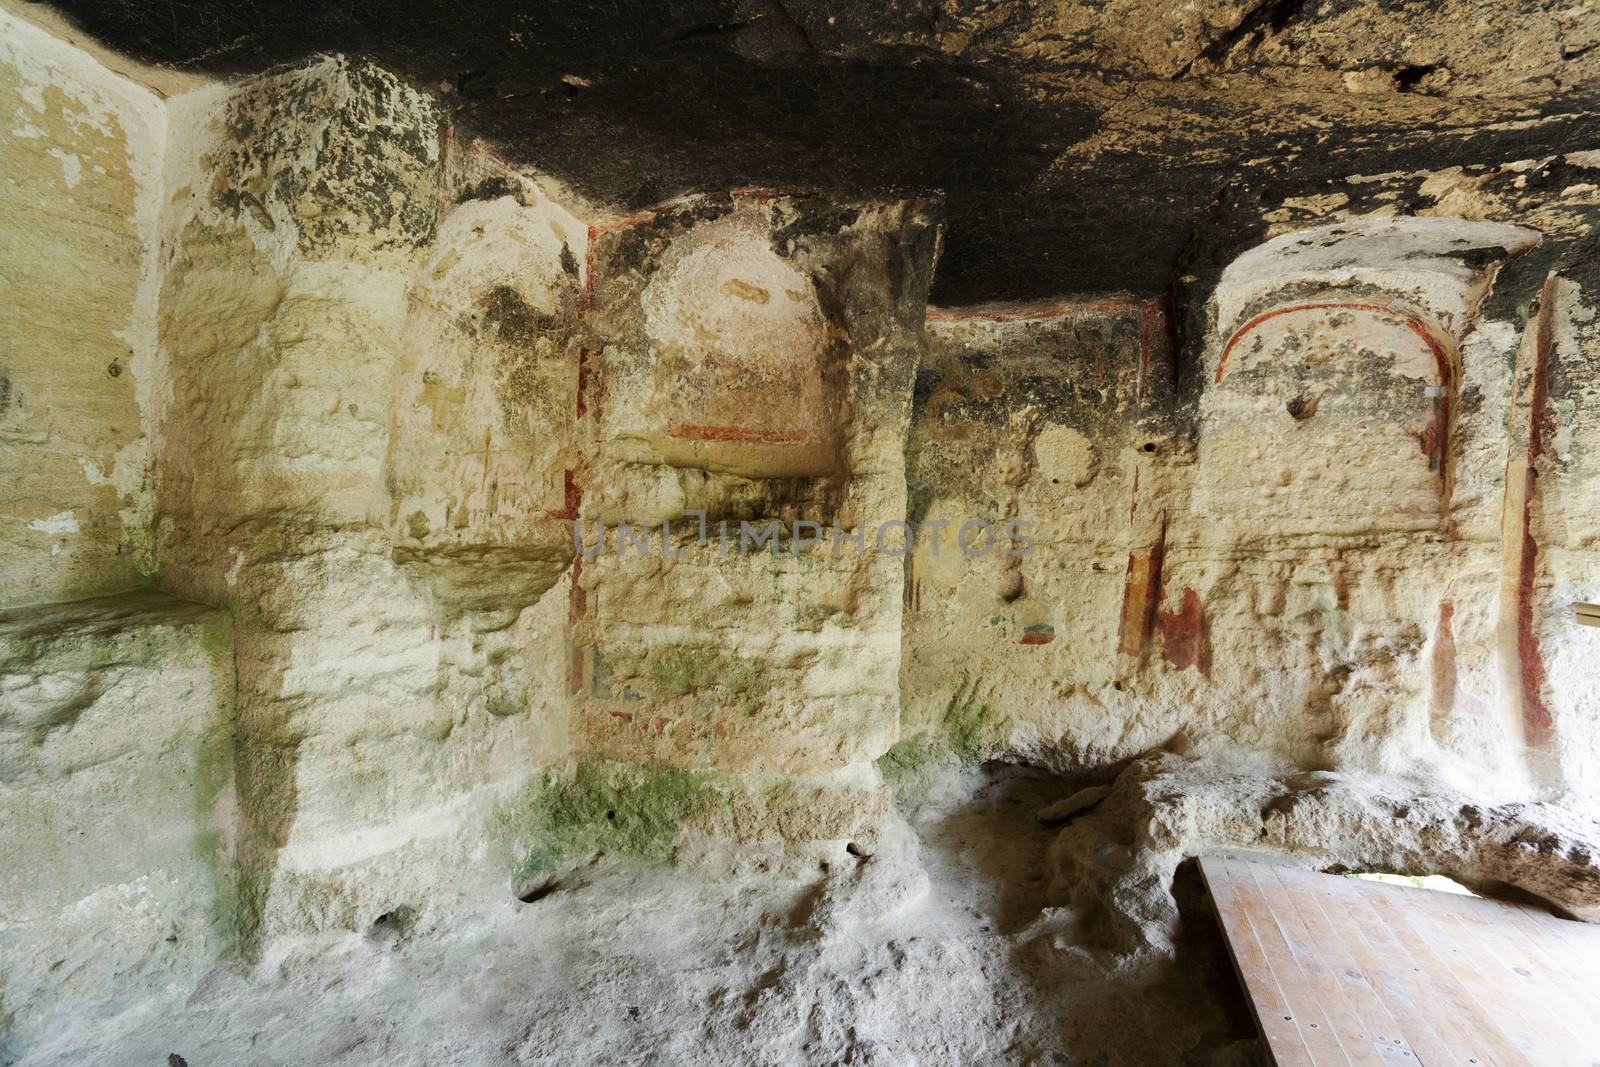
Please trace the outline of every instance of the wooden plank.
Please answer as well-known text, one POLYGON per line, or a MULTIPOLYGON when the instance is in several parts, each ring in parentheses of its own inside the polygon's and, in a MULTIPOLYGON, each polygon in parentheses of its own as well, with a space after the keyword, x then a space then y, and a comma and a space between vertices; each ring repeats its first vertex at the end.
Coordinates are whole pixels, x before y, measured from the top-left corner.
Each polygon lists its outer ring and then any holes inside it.
POLYGON ((1600 926, 1559 917, 1541 908, 1528 906, 1518 910, 1519 919, 1538 927, 1542 935, 1542 942, 1551 952, 1560 954, 1566 961, 1569 969, 1584 978, 1586 986, 1600 995, 1600 926))
POLYGON ((1499 908, 1493 902, 1467 897, 1484 910, 1472 909, 1489 923, 1503 915, 1511 928, 1523 936, 1526 948, 1554 967, 1565 990, 1578 1001, 1577 1011, 1586 1013, 1600 1025, 1600 929, 1570 920, 1566 920, 1541 912, 1554 926, 1547 926, 1535 918, 1536 907, 1499 908), (1579 934, 1587 930, 1594 940, 1571 943, 1566 940, 1562 926, 1575 928, 1579 934))
POLYGON ((1429 1022, 1425 1009, 1416 1003, 1400 980, 1405 965, 1381 958, 1363 929, 1352 917, 1337 891, 1341 879, 1299 871, 1278 870, 1278 876, 1299 892, 1308 910, 1314 906, 1321 920, 1307 922, 1320 944, 1335 946, 1329 962, 1347 988, 1347 995, 1357 1006, 1380 1047, 1393 1059, 1391 1049, 1412 1052, 1415 1064, 1468 1064, 1470 1052, 1465 1045, 1455 1046, 1429 1022))
POLYGON ((1447 965, 1483 1008, 1485 1017, 1520 1051, 1536 1065, 1564 1061, 1551 1058, 1552 1051, 1543 1037, 1536 1010, 1531 1010, 1520 989, 1509 984, 1473 931, 1460 929, 1447 910, 1395 895, 1389 902, 1447 965))
POLYGON ((1319 1004, 1316 992, 1305 979, 1283 934, 1250 874, 1250 864, 1225 860, 1223 870, 1231 876, 1240 909, 1248 918, 1259 940, 1281 994, 1287 1013, 1298 1023, 1301 1042, 1315 1067, 1351 1067, 1350 1061, 1319 1004))
MULTIPOLYGON (((1456 969, 1447 948, 1438 946, 1410 923, 1408 915, 1395 905, 1389 892, 1371 892, 1367 898, 1374 911, 1404 946, 1417 967, 1414 973, 1420 993, 1435 991, 1444 997, 1449 1009, 1458 1014, 1464 1029, 1480 1042, 1497 1067, 1541 1067, 1504 1032, 1504 1019, 1497 1021, 1497 997, 1473 968, 1456 969)), ((1378 887, 1398 893, 1405 891, 1394 887, 1378 887)))
POLYGON ((1460 950, 1456 958, 1469 957, 1483 989, 1489 990, 1499 1026, 1519 1038, 1522 1047, 1540 1063, 1600 1065, 1600 928, 1555 917, 1543 908, 1454 894, 1426 895, 1426 891, 1374 884, 1372 892, 1382 892, 1406 911, 1413 926, 1460 950), (1571 944, 1562 941, 1563 933, 1574 938, 1571 944))
POLYGON ((1409 1045, 1398 1051, 1377 1043, 1372 1032, 1351 1003, 1335 972, 1336 965, 1328 957, 1338 949, 1316 935, 1301 909, 1297 897, 1274 868, 1264 865, 1251 865, 1251 874, 1278 925, 1303 976, 1318 999, 1318 1003, 1351 1063, 1365 1067, 1382 1067, 1391 1051, 1411 1052, 1409 1045))
POLYGON ((1515 990, 1525 1007, 1524 1014, 1538 1029, 1538 1042, 1557 1051, 1558 1062, 1592 1063, 1600 1047, 1596 1042, 1600 1034, 1593 1025, 1593 1009, 1584 1004, 1585 997, 1560 968, 1549 961, 1538 948, 1525 939, 1512 936, 1513 930, 1506 922, 1474 922, 1461 914, 1451 918, 1461 926, 1473 930, 1488 954, 1485 963, 1497 962, 1503 985, 1515 990))
POLYGON ((1461 905, 1450 908, 1427 909, 1415 900, 1410 905, 1424 913, 1426 920, 1449 936, 1453 933, 1463 954, 1470 955, 1497 989, 1517 1005, 1517 1013, 1529 1029, 1530 1041, 1545 1062, 1583 1064, 1592 1063, 1600 1035, 1584 1020, 1594 1018, 1581 986, 1571 980, 1565 969, 1548 958, 1538 944, 1545 938, 1529 938, 1511 919, 1521 906, 1489 904, 1489 911, 1461 905))
POLYGON ((1258 1023, 1275 1063, 1321 1067, 1410 1063, 1433 1067, 1600 1067, 1600 928, 1559 918, 1540 908, 1232 860, 1204 858, 1200 866, 1258 1023))
MULTIPOLYGON (((1464 989, 1445 979, 1429 980, 1422 961, 1416 960, 1402 940, 1373 908, 1368 884, 1342 878, 1330 878, 1329 893, 1339 899, 1350 921, 1388 965, 1382 973, 1391 1004, 1403 1008, 1409 1005, 1437 1036, 1443 1052, 1435 1049, 1435 1059, 1422 1061, 1426 1064, 1445 1063, 1461 1067, 1502 1067, 1485 1042, 1471 1028, 1468 1022, 1470 1009, 1464 989)), ((1415 1047, 1423 1044, 1424 1030, 1419 1026, 1405 1032, 1415 1047)))
POLYGON ((1311 1067, 1313 1062, 1301 1038, 1298 1024, 1283 1001, 1269 963, 1247 915, 1240 905, 1234 888, 1235 876, 1224 868, 1224 861, 1202 858, 1199 868, 1217 909, 1232 959, 1246 991, 1253 1014, 1278 1067, 1311 1067))

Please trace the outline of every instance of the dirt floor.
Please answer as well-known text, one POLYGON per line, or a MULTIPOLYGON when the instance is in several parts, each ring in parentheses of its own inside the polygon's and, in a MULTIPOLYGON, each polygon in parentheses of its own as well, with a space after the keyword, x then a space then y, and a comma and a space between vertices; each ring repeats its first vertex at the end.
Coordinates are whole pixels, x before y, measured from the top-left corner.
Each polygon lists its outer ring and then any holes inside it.
POLYGON ((281 945, 249 975, 218 968, 195 989, 174 989, 164 998, 112 1003, 51 1022, 5 1060, 30 1067, 52 1064, 419 1064, 1124 1064, 1234 1061, 1239 1023, 1211 930, 1195 938, 1195 959, 1125 971, 1076 943, 1074 915, 1052 905, 1045 855, 1056 830, 1037 820, 1036 812, 1071 792, 1070 784, 1031 768, 990 767, 945 784, 942 796, 856 855, 757 857, 705 850, 672 867, 601 859, 568 875, 548 894, 439 925, 397 914, 356 934, 281 945))

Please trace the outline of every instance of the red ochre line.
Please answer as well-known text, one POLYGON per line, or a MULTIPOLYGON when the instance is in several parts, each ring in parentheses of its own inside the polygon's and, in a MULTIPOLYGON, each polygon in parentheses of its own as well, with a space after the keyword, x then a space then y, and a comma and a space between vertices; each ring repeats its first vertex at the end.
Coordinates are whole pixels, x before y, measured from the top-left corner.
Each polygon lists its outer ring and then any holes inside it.
POLYGON ((1423 340, 1435 357, 1440 374, 1440 384, 1448 384, 1451 379, 1449 359, 1443 347, 1414 315, 1404 309, 1378 304, 1338 302, 1316 302, 1278 307, 1257 315, 1238 329, 1224 346, 1215 376, 1215 383, 1221 383, 1229 356, 1244 335, 1270 319, 1289 313, 1311 310, 1351 310, 1392 316, 1401 319, 1423 340))
POLYGON ((1055 634, 1046 632, 1030 632, 1024 634, 1018 642, 1023 645, 1041 645, 1051 643, 1055 638, 1055 634))
MULTIPOLYGON (((1449 356, 1444 347, 1414 314, 1404 309, 1385 305, 1348 302, 1316 302, 1278 307, 1257 315, 1238 329, 1225 345, 1219 359, 1215 380, 1219 385, 1222 381, 1228 357, 1244 335, 1263 323, 1280 315, 1306 310, 1350 310, 1390 316, 1401 320, 1426 344, 1436 361, 1440 385, 1448 387, 1454 380, 1449 356)), ((1447 437, 1450 415, 1448 396, 1439 400, 1435 436, 1431 451, 1425 437, 1422 442, 1424 450, 1430 457, 1437 456, 1437 469, 1441 479, 1446 478, 1447 437)))
POLYGON ((713 441, 775 443, 799 443, 809 440, 809 432, 804 430, 770 430, 746 427, 673 424, 667 430, 672 437, 683 439, 713 441))
POLYGON ((1537 482, 1537 466, 1545 447, 1543 430, 1548 394, 1548 368, 1552 352, 1552 315, 1555 275, 1550 275, 1541 291, 1538 317, 1535 322, 1535 359, 1529 404, 1529 433, 1522 503, 1522 542, 1517 591, 1517 648, 1522 677, 1525 743, 1534 748, 1547 748, 1551 738, 1553 719, 1544 702, 1544 691, 1548 678, 1539 638, 1534 625, 1534 604, 1539 546, 1534 534, 1534 508, 1539 489, 1537 482))

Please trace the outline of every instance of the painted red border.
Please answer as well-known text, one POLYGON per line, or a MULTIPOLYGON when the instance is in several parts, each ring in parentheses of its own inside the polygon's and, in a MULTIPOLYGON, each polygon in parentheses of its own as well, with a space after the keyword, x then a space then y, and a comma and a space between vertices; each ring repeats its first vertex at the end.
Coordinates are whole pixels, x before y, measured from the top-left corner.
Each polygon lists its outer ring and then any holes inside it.
POLYGON ((1423 450, 1435 460, 1440 478, 1445 478, 1448 454, 1448 428, 1450 424, 1450 392, 1454 385, 1454 369, 1448 350, 1418 315, 1406 309, 1388 305, 1352 302, 1313 302, 1277 307, 1257 315, 1236 330, 1225 344, 1219 359, 1214 381, 1217 385, 1222 382, 1229 356, 1245 335, 1265 322, 1282 315, 1296 312, 1318 310, 1348 310, 1389 316, 1405 323, 1427 346, 1435 358, 1439 373, 1439 383, 1446 388, 1446 395, 1440 399, 1435 421, 1420 434, 1423 450))

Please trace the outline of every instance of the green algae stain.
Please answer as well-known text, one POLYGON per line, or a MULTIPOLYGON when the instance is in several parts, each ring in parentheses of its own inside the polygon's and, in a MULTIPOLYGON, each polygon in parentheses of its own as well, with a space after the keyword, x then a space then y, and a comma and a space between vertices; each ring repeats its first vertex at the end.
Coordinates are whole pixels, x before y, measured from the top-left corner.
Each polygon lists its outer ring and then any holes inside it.
POLYGON ((509 818, 522 823, 532 843, 515 876, 517 884, 535 883, 565 866, 596 854, 625 855, 660 861, 675 859, 678 837, 685 821, 704 813, 719 795, 708 775, 673 768, 586 764, 573 773, 546 769, 529 784, 509 818))
POLYGON ((926 800, 936 778, 943 773, 961 766, 977 764, 993 756, 1003 745, 1003 728, 987 704, 978 699, 979 682, 964 675, 938 720, 930 729, 912 734, 893 745, 876 763, 879 771, 901 805, 914 808, 926 800))
POLYGON ((674 696, 712 692, 721 692, 747 714, 753 714, 764 704, 771 687, 765 664, 705 645, 678 645, 657 653, 652 666, 652 675, 660 688, 674 696))
POLYGON ((211 928, 227 950, 238 948, 236 918, 240 913, 240 874, 223 828, 217 825, 221 797, 234 786, 237 675, 234 631, 230 617, 223 615, 199 628, 200 651, 217 683, 217 701, 209 714, 195 751, 194 808, 197 825, 202 828, 195 838, 195 849, 210 875, 212 887, 211 928))

